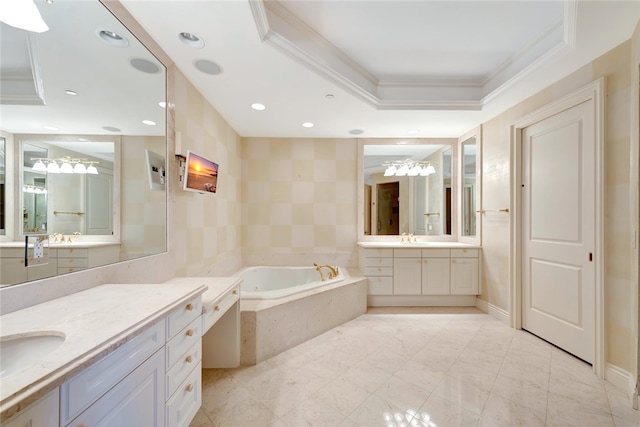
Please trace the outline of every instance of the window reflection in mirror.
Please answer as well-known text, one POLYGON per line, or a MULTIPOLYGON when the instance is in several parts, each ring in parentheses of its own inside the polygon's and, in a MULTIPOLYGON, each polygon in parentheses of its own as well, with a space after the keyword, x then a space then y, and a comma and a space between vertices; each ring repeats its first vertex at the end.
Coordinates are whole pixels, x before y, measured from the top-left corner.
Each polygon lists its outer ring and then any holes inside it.
POLYGON ((461 234, 464 236, 476 236, 476 177, 477 171, 476 162, 476 138, 472 137, 462 142, 462 172, 463 176, 462 201, 462 225, 461 234))
POLYGON ((363 146, 364 220, 364 234, 374 236, 395 236, 405 233, 420 236, 444 236, 452 234, 452 152, 451 145, 434 144, 396 145, 389 144, 385 145, 367 144, 363 146), (412 170, 401 172, 403 165, 412 170))

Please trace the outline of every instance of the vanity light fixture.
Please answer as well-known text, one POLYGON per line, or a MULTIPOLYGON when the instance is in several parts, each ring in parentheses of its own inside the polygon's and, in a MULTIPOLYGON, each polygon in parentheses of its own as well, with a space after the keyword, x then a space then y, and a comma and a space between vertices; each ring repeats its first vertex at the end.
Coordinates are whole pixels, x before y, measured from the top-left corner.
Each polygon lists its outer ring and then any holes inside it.
POLYGON ((385 162, 381 165, 385 168, 384 176, 429 176, 437 171, 431 162, 420 161, 404 160, 406 161, 385 162))
POLYGON ((42 194, 46 194, 47 192, 46 188, 41 187, 33 185, 29 185, 27 184, 23 186, 23 192, 28 193, 42 194))
POLYGON ((257 111, 262 111, 266 110, 266 106, 264 104, 258 103, 253 103, 252 105, 251 103, 251 108, 257 111))
POLYGON ((56 159, 42 158, 31 158, 31 160, 37 160, 32 168, 35 171, 39 171, 51 173, 80 174, 98 174, 97 168, 93 165, 100 162, 95 161, 90 161, 84 158, 78 158, 65 157, 56 159))

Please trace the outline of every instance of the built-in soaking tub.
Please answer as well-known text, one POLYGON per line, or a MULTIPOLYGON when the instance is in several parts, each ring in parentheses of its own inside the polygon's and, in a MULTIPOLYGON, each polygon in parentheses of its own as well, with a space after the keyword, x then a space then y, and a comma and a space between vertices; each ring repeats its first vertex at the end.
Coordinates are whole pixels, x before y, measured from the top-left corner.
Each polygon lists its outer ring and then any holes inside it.
POLYGON ((329 269, 322 268, 326 281, 321 281, 319 272, 313 267, 286 267, 254 266, 244 268, 233 275, 242 278, 241 291, 241 363, 245 365, 258 363, 325 332, 366 312, 367 289, 366 278, 360 275, 358 270, 351 270, 339 267, 339 274, 336 278, 328 279, 329 269))

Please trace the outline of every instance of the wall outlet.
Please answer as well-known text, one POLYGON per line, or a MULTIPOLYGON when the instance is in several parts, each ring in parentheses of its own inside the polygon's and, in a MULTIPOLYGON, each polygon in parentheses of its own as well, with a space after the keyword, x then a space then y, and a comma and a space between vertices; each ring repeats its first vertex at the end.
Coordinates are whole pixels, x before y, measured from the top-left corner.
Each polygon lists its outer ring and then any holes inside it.
POLYGON ((43 258, 44 256, 44 244, 41 242, 36 242, 38 243, 34 243, 33 252, 33 257, 34 259, 43 258))

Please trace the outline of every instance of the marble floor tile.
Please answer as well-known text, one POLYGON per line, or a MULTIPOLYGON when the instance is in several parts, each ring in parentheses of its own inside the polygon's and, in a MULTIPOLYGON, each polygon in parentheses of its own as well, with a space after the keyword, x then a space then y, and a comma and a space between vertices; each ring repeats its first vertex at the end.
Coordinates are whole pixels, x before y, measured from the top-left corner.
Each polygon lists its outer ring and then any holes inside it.
POLYGON ((189 427, 302 427, 307 426, 352 427, 432 427, 436 426, 491 427, 541 426, 550 427, 640 427, 640 411, 633 410, 625 393, 595 375, 591 366, 525 331, 517 331, 472 307, 387 307, 371 308, 363 315, 257 365, 230 369, 203 369, 203 404, 189 427))

